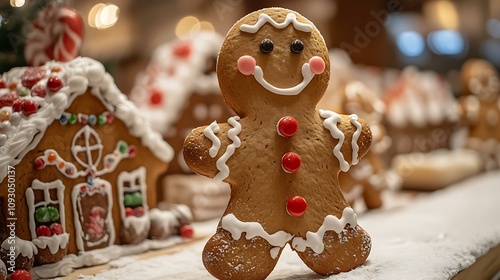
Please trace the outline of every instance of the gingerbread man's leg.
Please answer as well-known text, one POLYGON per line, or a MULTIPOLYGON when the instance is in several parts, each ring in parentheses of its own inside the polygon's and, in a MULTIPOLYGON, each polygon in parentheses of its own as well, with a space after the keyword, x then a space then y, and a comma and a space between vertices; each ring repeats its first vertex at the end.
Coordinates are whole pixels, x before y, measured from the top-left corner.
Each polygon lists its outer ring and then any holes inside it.
POLYGON ((299 256, 309 268, 317 273, 325 275, 336 274, 348 271, 364 263, 368 256, 371 249, 371 238, 361 227, 357 226, 354 229, 348 226, 344 230, 338 234, 334 231, 327 231, 323 237, 324 247, 324 251, 318 254, 310 248, 306 248, 305 252, 297 252, 299 256))
POLYGON ((203 251, 203 259, 205 267, 212 275, 216 275, 222 279, 263 279, 267 277, 275 267, 281 253, 282 248, 278 247, 273 248, 267 241, 260 237, 257 237, 247 240, 244 233, 239 240, 234 240, 229 232, 219 227, 215 235, 210 238, 203 251), (280 250, 275 252, 275 258, 271 257, 271 250, 280 250))
POLYGON ((363 197, 367 208, 370 209, 380 208, 382 205, 381 190, 375 186, 368 182, 367 181, 364 185, 363 192, 363 197))

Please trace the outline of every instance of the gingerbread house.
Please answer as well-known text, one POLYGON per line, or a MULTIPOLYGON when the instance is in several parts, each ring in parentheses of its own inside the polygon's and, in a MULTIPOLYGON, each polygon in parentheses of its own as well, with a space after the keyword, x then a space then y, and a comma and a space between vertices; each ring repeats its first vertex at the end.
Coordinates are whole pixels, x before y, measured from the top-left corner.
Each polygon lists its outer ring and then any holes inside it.
POLYGON ((227 185, 194 175, 184 162, 182 147, 186 136, 192 129, 213 121, 224 122, 233 114, 225 104, 221 95, 215 71, 216 60, 223 38, 218 34, 212 32, 200 31, 192 36, 167 43, 158 47, 154 52, 147 68, 137 76, 136 83, 130 94, 130 98, 139 108, 155 130, 161 133, 166 141, 173 146, 174 158, 158 189, 160 200, 176 203, 184 203, 190 206, 196 219, 203 219, 212 217, 222 214, 229 198, 229 189, 227 185), (209 202, 200 204, 203 201, 209 202))
POLYGON ((156 185, 158 176, 164 172, 173 156, 172 148, 150 126, 142 117, 140 112, 119 90, 101 63, 89 58, 80 57, 68 62, 49 62, 39 67, 14 68, 0 78, 0 207, 3 217, 1 226, 2 236, 2 257, 9 267, 14 265, 8 262, 15 260, 15 267, 29 269, 35 262, 34 274, 43 277, 52 277, 68 273, 74 268, 102 263, 125 254, 147 250, 151 245, 136 245, 124 250, 120 244, 143 244, 146 238, 164 238, 177 233, 181 224, 189 222, 190 212, 182 207, 168 213, 156 210, 156 185))

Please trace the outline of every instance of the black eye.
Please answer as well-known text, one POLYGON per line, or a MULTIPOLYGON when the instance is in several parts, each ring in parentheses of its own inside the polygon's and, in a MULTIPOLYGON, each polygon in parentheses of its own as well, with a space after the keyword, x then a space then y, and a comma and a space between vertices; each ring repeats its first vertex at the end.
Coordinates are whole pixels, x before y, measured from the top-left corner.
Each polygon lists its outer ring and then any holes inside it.
POLYGON ((297 39, 293 41, 290 46, 290 49, 292 52, 297 54, 302 52, 304 48, 304 46, 302 42, 299 40, 297 39))
POLYGON ((265 54, 271 53, 272 52, 274 47, 273 42, 269 39, 265 38, 267 39, 262 40, 260 44, 260 50, 265 54))

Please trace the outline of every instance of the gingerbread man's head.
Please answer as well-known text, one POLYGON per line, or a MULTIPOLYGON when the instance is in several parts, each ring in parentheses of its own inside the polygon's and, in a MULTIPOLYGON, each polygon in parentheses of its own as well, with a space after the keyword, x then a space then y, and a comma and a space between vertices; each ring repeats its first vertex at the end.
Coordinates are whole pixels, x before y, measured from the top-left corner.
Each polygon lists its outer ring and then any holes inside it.
POLYGON ((492 64, 488 61, 477 59, 468 60, 463 66, 461 76, 463 90, 463 94, 476 96, 480 100, 485 102, 494 100, 498 96, 500 89, 500 85, 498 73, 492 64))
POLYGON ((227 34, 219 54, 217 69, 220 87, 227 104, 237 113, 241 116, 260 110, 268 110, 269 106, 277 108, 282 107, 303 107, 314 108, 323 95, 327 87, 330 73, 328 50, 322 36, 311 22, 296 12, 281 8, 272 8, 254 12, 246 16, 237 22, 227 34))

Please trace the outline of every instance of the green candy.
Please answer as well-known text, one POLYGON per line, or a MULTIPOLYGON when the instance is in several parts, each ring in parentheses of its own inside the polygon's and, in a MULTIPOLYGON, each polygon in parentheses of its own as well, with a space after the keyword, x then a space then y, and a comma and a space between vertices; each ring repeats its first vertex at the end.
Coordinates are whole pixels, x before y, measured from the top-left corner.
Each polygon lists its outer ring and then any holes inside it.
POLYGON ((98 124, 100 125, 104 125, 107 121, 106 117, 103 115, 99 115, 98 118, 98 124))
POLYGON ((35 210, 35 218, 38 223, 46 223, 51 221, 51 219, 48 208, 46 207, 41 207, 35 210))
POLYGON ((68 122, 70 123, 68 124, 75 124, 77 120, 77 115, 75 114, 71 114, 71 115, 68 122))
POLYGON ((59 220, 60 217, 59 210, 51 206, 48 206, 47 208, 50 219, 51 222, 55 222, 59 220))
POLYGON ((128 152, 128 147, 127 143, 126 143, 122 141, 119 145, 119 152, 122 154, 127 154, 128 152))
POLYGON ((134 206, 134 197, 130 194, 125 194, 124 197, 124 203, 125 207, 130 207, 134 206))
POLYGON ((140 192, 136 192, 132 194, 133 198, 134 207, 135 206, 141 206, 143 203, 143 198, 141 193, 140 192))

